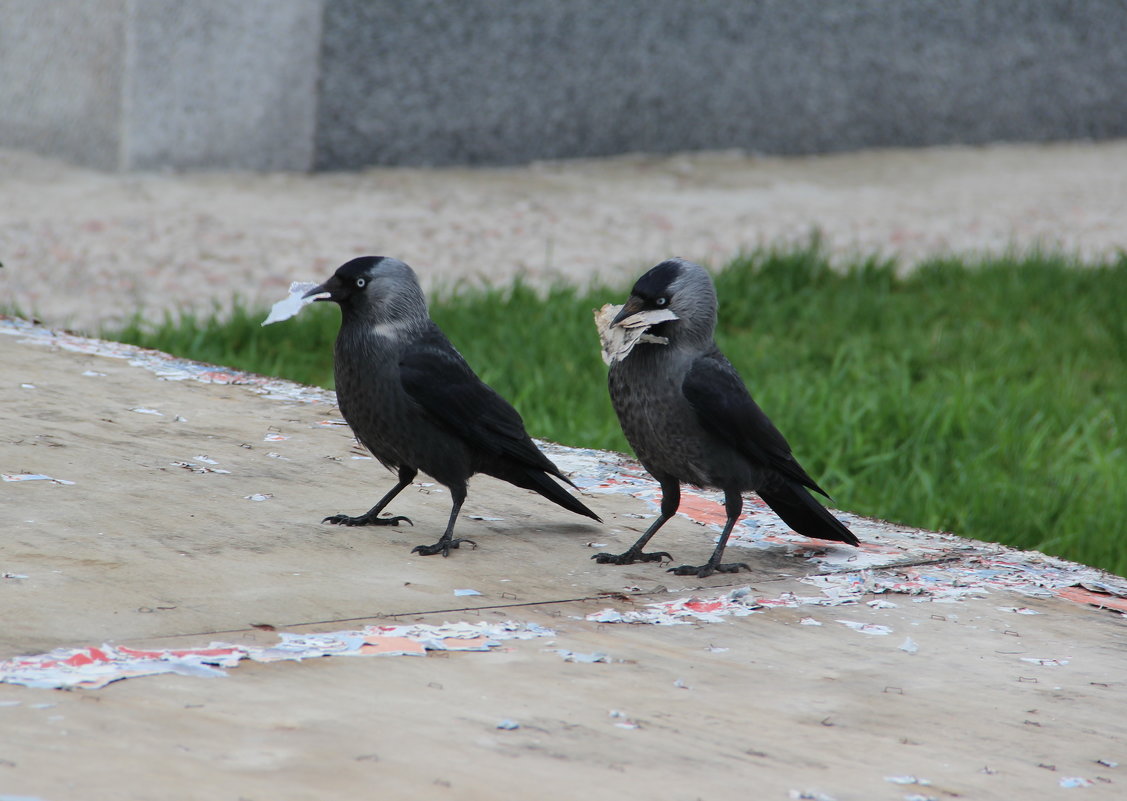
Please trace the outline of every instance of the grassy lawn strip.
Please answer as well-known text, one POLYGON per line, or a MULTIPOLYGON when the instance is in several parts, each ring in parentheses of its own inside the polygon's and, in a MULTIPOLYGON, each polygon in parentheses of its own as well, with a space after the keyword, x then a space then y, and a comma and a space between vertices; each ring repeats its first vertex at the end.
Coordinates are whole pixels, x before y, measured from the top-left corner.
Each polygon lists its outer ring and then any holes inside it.
MULTIPOLYGON (((816 247, 802 250, 761 251, 733 261, 716 274, 721 303, 719 340, 762 407, 787 436, 798 458, 843 510, 1051 553, 1127 574, 1127 257, 1102 265, 1080 265, 1052 255, 929 262, 900 278, 893 264, 869 259, 835 271, 816 247)), ((432 315, 481 376, 519 409, 532 435, 576 446, 628 451, 610 406, 590 310, 607 302, 623 302, 628 287, 536 290, 519 283, 497 288, 465 288, 431 297, 432 315)), ((291 320, 262 329, 265 310, 240 308, 221 319, 184 316, 155 327, 136 324, 101 335, 183 356, 332 387, 332 344, 340 318, 334 306, 319 303, 291 320)))

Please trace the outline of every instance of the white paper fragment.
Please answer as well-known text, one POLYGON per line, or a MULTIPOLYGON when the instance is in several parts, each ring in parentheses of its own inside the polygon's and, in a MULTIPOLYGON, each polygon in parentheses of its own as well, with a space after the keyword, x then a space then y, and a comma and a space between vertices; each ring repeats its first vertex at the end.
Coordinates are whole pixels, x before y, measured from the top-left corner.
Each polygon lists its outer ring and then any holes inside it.
POLYGON ((835 798, 827 794, 813 790, 799 790, 791 789, 787 796, 794 801, 836 801, 835 798))
POLYGON ((1064 666, 1069 664, 1070 659, 1041 658, 1021 657, 1021 660, 1029 663, 1044 666, 1064 666))
POLYGON ((1059 781, 1059 785, 1063 788, 1080 788, 1094 785, 1092 781, 1083 777, 1062 777, 1059 781))
POLYGON ((553 649, 549 649, 559 654, 566 662, 585 663, 608 663, 612 661, 608 654, 601 652, 584 653, 574 652, 566 649, 557 648, 553 649))
POLYGON ((247 496, 243 496, 245 499, 258 502, 265 501, 273 498, 274 496, 268 493, 257 493, 247 496))
POLYGON ((880 609, 897 608, 898 604, 890 601, 878 599, 878 600, 867 601, 867 605, 875 609, 880 609))
POLYGON ((885 781, 896 784, 909 785, 916 785, 927 786, 931 785, 931 781, 923 778, 917 777, 913 775, 900 775, 898 776, 888 776, 884 777, 885 781))
POLYGON ((899 647, 899 650, 903 651, 909 654, 916 654, 919 650, 919 646, 908 636, 899 647))
POLYGON ((262 322, 262 326, 288 319, 294 316, 306 305, 316 300, 330 297, 328 292, 318 293, 307 298, 303 296, 318 285, 311 282, 293 282, 290 286, 288 296, 284 299, 274 303, 267 318, 262 322))
POLYGON ((1110 768, 1114 768, 1118 767, 1119 763, 1115 761, 1103 759, 1102 758, 1094 761, 1098 764, 1110 768))
POLYGON ((520 724, 517 722, 510 719, 503 719, 496 724, 496 728, 502 730, 515 730, 520 728, 520 724))
POLYGON ((471 589, 456 589, 453 591, 455 596, 479 596, 483 594, 477 590, 471 589))
POLYGON ((28 389, 37 389, 36 385, 29 383, 21 383, 21 388, 28 389))
POLYGON ((230 474, 231 471, 213 467, 207 465, 190 462, 183 461, 169 463, 173 466, 179 467, 190 470, 195 473, 204 474, 210 473, 219 474, 230 474))
POLYGON ((198 455, 194 457, 197 461, 205 463, 211 465, 217 465, 218 461, 214 460, 209 457, 205 455, 198 455))
POLYGON ((692 689, 683 679, 677 678, 673 683, 674 687, 687 690, 692 689))
POLYGON ((864 634, 875 635, 889 635, 892 631, 891 627, 876 624, 845 620, 838 620, 836 621, 854 630, 864 634))
POLYGON ((1035 615, 1042 614, 1038 611, 1027 607, 1006 607, 1001 606, 997 607, 998 611, 1006 611, 1018 614, 1027 615, 1035 615))
POLYGON ((629 729, 639 729, 640 725, 635 721, 631 720, 625 713, 619 710, 611 710, 609 714, 610 717, 619 721, 614 724, 617 728, 629 729))
POLYGON ((75 482, 61 479, 57 479, 47 475, 41 474, 0 474, 0 479, 6 482, 13 482, 43 480, 62 485, 74 485, 75 482))
POLYGON ((30 576, 23 574, 19 574, 8 572, 0 573, 0 579, 28 579, 30 576))
POLYGON ((163 413, 156 410, 142 407, 135 407, 130 409, 130 411, 138 413, 145 414, 160 416, 164 416, 163 413))
POLYGON ((823 624, 819 621, 813 618, 809 617, 805 617, 800 620, 800 625, 813 626, 822 626, 823 624))
POLYGON ((264 441, 271 442, 288 440, 291 437, 278 433, 269 433, 264 436, 264 441))
POLYGON ((81 375, 88 377, 104 377, 108 374, 92 370, 85 370, 81 375))
MULTIPOLYGON (((480 521, 503 521, 503 518, 477 515, 469 515, 467 518, 480 521)), ((365 458, 370 459, 373 457, 352 457, 355 458, 365 458)))
POLYGON ((637 343, 669 344, 666 338, 647 334, 649 328, 660 323, 679 319, 676 315, 668 309, 646 310, 633 314, 616 324, 612 325, 613 320, 623 307, 619 305, 607 304, 594 312, 595 321, 602 347, 602 356, 604 363, 608 365, 626 358, 637 343))

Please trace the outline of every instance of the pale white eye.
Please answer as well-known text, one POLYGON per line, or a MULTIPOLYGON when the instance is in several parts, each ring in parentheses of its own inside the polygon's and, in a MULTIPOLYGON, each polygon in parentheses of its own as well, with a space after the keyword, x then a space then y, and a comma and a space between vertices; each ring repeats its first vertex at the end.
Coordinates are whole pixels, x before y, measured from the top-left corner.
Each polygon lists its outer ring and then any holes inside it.
POLYGON ((366 284, 366 279, 362 278, 357 278, 355 283, 357 288, 363 288, 366 284))
POLYGON ((660 297, 656 299, 655 304, 656 306, 661 307, 665 306, 668 302, 668 299, 665 297, 660 297))

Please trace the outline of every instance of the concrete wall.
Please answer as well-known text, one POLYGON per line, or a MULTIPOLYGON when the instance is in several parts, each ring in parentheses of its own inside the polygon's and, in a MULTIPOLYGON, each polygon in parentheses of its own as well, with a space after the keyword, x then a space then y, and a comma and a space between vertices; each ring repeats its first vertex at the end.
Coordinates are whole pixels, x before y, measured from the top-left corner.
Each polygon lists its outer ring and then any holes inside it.
POLYGON ((0 146, 30 149, 101 169, 231 167, 251 169, 307 169, 312 167, 322 2, 313 0, 0 0, 0 146))
POLYGON ((377 164, 511 164, 546 158, 735 147, 767 153, 810 153, 871 147, 1127 136, 1127 5, 1121 0, 783 0, 338 0, 0 0, 0 146, 30 147, 103 168, 240 167, 255 169, 341 169, 377 164))

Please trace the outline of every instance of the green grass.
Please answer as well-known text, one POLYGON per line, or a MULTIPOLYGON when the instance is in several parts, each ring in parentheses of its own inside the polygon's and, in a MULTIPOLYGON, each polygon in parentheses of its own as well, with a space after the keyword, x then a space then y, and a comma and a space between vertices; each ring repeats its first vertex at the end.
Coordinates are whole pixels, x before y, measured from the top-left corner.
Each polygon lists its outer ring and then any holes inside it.
MULTIPOLYGON (((1061 256, 933 261, 900 278, 893 264, 870 260, 834 271, 814 245, 804 250, 758 252, 732 262, 717 273, 721 323, 718 339, 759 402, 790 440, 798 458, 844 510, 1044 551, 1125 574, 1127 561, 1127 257, 1102 265, 1078 265, 1061 256)), ((441 293, 432 299, 432 314, 482 377, 515 404, 535 436, 579 446, 628 451, 609 403, 590 310, 606 302, 623 302, 627 287, 583 289, 559 287, 542 293, 518 282, 506 287, 441 293)), ((226 319, 184 317, 154 328, 136 324, 103 335, 198 359, 331 387, 331 345, 340 319, 335 307, 318 304, 291 320, 262 329, 264 311, 239 309, 226 319)))

